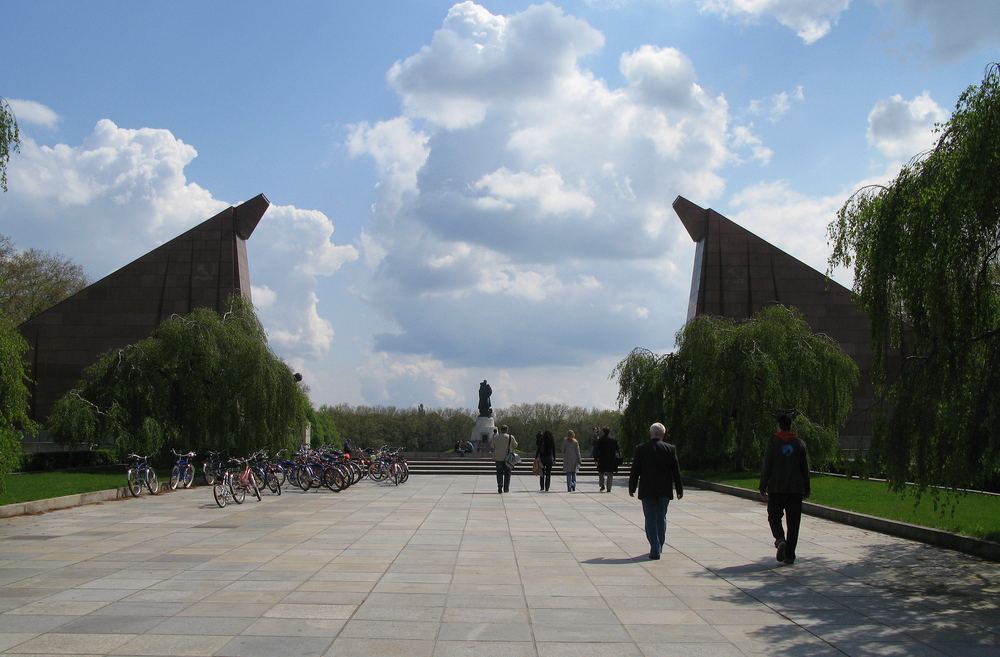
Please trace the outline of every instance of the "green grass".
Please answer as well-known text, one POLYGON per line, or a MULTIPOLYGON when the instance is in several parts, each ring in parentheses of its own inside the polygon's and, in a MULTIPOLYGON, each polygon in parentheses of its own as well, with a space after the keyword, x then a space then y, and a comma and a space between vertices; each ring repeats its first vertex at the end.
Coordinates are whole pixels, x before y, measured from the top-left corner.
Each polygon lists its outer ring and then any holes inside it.
POLYGON ((121 465, 74 471, 70 470, 10 475, 6 477, 6 491, 0 495, 0 505, 3 505, 115 488, 125 486, 125 472, 121 465))
MULTIPOLYGON (((977 494, 950 494, 945 491, 925 493, 918 502, 915 494, 911 492, 902 494, 892 492, 884 482, 879 482, 820 475, 813 475, 811 482, 812 494, 808 501, 831 507, 948 531, 969 536, 1000 541, 1000 497, 977 494)), ((757 491, 760 472, 730 473, 714 471, 685 473, 692 477, 757 491)))

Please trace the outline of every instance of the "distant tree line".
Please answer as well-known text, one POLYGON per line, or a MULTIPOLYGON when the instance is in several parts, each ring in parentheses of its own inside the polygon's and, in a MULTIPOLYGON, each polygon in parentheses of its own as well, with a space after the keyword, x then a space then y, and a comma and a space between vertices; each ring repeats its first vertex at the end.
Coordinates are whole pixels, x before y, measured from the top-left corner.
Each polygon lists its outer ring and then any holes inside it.
MULTIPOLYGON (((316 413, 317 417, 329 419, 341 441, 350 439, 355 447, 377 447, 385 444, 402 447, 405 451, 428 452, 442 452, 452 450, 457 442, 465 443, 469 440, 476 421, 477 411, 465 408, 450 408, 428 409, 421 404, 416 408, 399 408, 391 406, 351 406, 343 404, 335 406, 322 406, 316 413)), ((620 415, 616 410, 592 409, 556 404, 535 403, 514 405, 494 410, 496 425, 507 424, 523 449, 534 450, 534 435, 541 430, 550 429, 558 436, 563 436, 569 428, 575 430, 588 449, 590 430, 596 426, 609 426, 616 432, 620 415)), ((319 444, 314 433, 312 443, 319 444)))

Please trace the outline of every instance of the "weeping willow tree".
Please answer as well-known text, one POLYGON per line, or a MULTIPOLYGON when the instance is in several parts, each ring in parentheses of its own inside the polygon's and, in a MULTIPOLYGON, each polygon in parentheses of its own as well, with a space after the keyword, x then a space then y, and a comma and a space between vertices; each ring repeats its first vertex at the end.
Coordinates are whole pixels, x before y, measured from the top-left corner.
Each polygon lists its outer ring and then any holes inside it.
POLYGON ((86 380, 56 403, 47 423, 56 440, 65 443, 100 443, 106 436, 115 437, 115 452, 120 457, 130 452, 157 453, 169 447, 181 450, 222 450, 242 455, 269 444, 273 449, 295 446, 308 419, 309 402, 291 370, 268 347, 265 334, 249 302, 239 296, 229 299, 227 311, 221 315, 207 308, 197 309, 185 316, 173 316, 162 323, 149 338, 119 350, 108 351, 87 372, 86 380))
POLYGON ((833 339, 813 333, 797 310, 773 305, 742 321, 703 315, 690 320, 677 334, 675 352, 661 356, 638 348, 618 364, 612 375, 619 383, 618 404, 623 408, 621 438, 628 450, 648 438, 648 426, 658 420, 667 426, 669 440, 677 445, 685 468, 731 467, 737 471, 759 467, 766 439, 775 431, 775 415, 787 412, 794 416, 793 429, 806 441, 814 467, 826 462, 836 454, 839 428, 849 414, 859 369, 833 339))
POLYGON ((30 347, 17 331, 12 321, 0 315, 0 494, 6 490, 5 476, 19 465, 21 450, 21 432, 33 430, 34 425, 27 415, 29 398, 28 381, 28 367, 23 357, 30 347))
POLYGON ((898 489, 909 479, 919 484, 957 487, 976 486, 1000 476, 1000 153, 1000 67, 991 64, 980 86, 970 86, 961 96, 949 121, 939 128, 937 147, 905 165, 891 185, 863 188, 846 203, 828 230, 834 247, 830 266, 854 266, 856 299, 870 316, 874 347, 883 371, 886 351, 897 344, 905 326, 913 349, 898 378, 886 381, 887 411, 876 426, 871 453, 898 489))

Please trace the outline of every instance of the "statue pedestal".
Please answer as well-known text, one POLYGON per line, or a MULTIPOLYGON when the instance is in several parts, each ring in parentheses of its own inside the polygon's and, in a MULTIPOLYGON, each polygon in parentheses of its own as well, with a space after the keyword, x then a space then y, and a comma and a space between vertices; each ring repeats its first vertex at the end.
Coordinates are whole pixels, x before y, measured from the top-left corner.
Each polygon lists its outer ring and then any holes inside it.
POLYGON ((496 426, 493 417, 487 417, 479 416, 476 421, 476 424, 472 432, 470 440, 476 446, 478 451, 489 449, 496 426))

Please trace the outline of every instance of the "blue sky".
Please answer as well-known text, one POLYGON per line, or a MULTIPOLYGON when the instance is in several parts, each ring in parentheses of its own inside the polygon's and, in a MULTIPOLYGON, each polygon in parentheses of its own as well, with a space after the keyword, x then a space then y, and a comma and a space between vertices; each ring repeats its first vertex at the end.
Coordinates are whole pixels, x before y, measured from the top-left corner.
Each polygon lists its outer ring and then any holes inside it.
POLYGON ((933 123, 946 120, 963 89, 980 81, 987 63, 1000 59, 1000 4, 993 0, 597 0, 535 5, 525 2, 261 2, 83 3, 5 1, 6 46, 0 53, 0 92, 16 111, 24 140, 8 167, 10 192, 0 195, 0 230, 21 247, 56 251, 78 261, 94 281, 224 208, 264 192, 274 205, 248 243, 254 299, 276 352, 305 374, 315 404, 475 406, 479 380, 491 380, 495 406, 536 401, 607 407, 615 404, 614 365, 636 345, 666 352, 684 319, 694 249, 669 206, 678 194, 723 213, 821 270, 826 268, 825 228, 849 194, 864 184, 889 180, 902 163, 933 145, 933 123))

